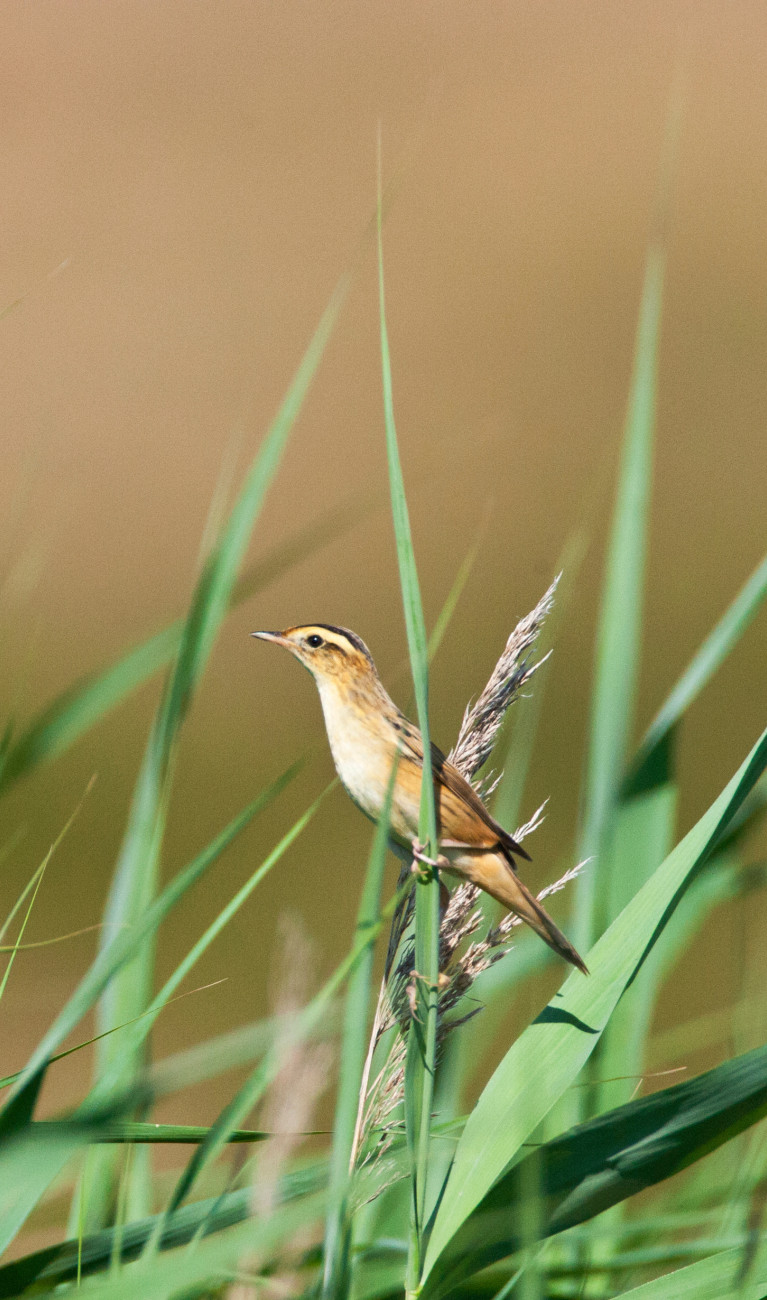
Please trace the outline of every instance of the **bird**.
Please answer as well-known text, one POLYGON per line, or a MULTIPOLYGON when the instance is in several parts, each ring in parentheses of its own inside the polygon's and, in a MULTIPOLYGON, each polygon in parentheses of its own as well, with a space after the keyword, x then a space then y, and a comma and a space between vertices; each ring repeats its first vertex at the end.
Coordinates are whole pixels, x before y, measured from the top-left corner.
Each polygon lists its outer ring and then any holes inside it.
POLYGON ((589 972, 581 956, 517 874, 515 858, 529 859, 529 855, 493 817, 474 788, 435 745, 431 744, 439 857, 429 860, 417 840, 424 753, 421 732, 404 716, 384 688, 369 650, 358 634, 336 625, 317 623, 290 627, 283 631, 255 631, 252 636, 285 648, 312 674, 318 689, 330 748, 338 776, 353 802, 375 823, 379 818, 387 798, 393 763, 397 763, 391 799, 389 837, 391 848, 402 858, 420 860, 478 886, 529 925, 551 949, 583 973, 589 972))

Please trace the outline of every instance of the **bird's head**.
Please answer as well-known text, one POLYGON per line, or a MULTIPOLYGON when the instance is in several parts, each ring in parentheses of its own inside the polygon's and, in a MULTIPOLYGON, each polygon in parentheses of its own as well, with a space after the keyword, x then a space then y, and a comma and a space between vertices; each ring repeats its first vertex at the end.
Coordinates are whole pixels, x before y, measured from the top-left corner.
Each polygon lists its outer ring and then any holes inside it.
POLYGON ((377 675, 371 655, 361 638, 349 630, 327 624, 311 624, 292 627, 281 632, 265 631, 255 631, 252 635, 266 641, 272 642, 290 651, 313 675, 318 683, 335 679, 342 682, 358 682, 377 675))

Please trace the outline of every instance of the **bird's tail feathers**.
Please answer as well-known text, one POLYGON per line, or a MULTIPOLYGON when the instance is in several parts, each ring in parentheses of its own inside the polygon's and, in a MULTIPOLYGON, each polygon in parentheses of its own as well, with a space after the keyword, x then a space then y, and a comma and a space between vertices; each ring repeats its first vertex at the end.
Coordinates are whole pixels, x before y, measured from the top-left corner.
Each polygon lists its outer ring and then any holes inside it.
POLYGON ((559 955, 585 974, 589 973, 583 960, 575 948, 557 926, 545 909, 503 859, 496 856, 490 859, 485 858, 477 860, 472 876, 476 883, 505 907, 516 914, 525 922, 559 955))

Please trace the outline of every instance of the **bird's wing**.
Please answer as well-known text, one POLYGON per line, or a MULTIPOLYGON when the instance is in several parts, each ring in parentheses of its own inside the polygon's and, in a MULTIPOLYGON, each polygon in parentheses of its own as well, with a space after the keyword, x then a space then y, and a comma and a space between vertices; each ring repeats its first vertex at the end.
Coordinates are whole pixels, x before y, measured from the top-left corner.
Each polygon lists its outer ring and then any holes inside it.
POLYGON ((513 854, 530 861, 529 855, 500 824, 496 822, 473 787, 436 747, 432 745, 432 763, 438 785, 441 822, 447 821, 443 808, 454 813, 458 824, 466 823, 466 836, 459 832, 454 836, 458 840, 464 838, 467 844, 476 843, 484 847, 499 847, 513 867, 513 854))
MULTIPOLYGON (((513 867, 513 854, 530 861, 529 855, 491 815, 472 785, 467 781, 436 745, 431 743, 431 751, 440 833, 447 839, 452 839, 477 848, 499 848, 513 867)), ((406 723, 399 728, 404 761, 409 758, 417 764, 419 777, 423 760, 423 744, 420 732, 412 724, 406 723)))

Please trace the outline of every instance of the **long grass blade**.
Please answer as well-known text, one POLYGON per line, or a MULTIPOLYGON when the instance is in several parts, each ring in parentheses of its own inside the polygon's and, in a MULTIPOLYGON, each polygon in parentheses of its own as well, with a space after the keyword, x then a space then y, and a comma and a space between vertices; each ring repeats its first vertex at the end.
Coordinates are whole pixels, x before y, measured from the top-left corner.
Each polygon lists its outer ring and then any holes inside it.
POLYGON ((494 1261, 506 1258, 524 1245, 519 1215, 526 1198, 526 1167, 538 1166, 541 1200, 540 1236, 550 1236, 575 1226, 689 1166, 757 1122, 767 1113, 767 1048, 760 1048, 690 1080, 610 1111, 537 1148, 499 1180, 453 1238, 430 1285, 424 1289, 424 1300, 434 1300, 451 1292, 494 1261))
POLYGON ((767 595, 767 555, 750 576, 720 620, 702 644, 674 686, 645 733, 634 757, 624 785, 624 793, 627 797, 647 785, 654 758, 670 738, 686 710, 719 669, 754 618, 767 595))
POLYGON ((92 1007, 117 970, 128 962, 147 935, 155 932, 165 918, 180 899, 205 873, 271 798, 269 789, 244 809, 190 864, 173 878, 131 931, 119 931, 99 954, 58 1016, 35 1050, 12 1090, 11 1100, 31 1075, 46 1064, 68 1034, 92 1007))
MULTIPOLYGON (((135 1053, 151 1031, 152 1026, 179 986, 207 950, 265 877, 280 860, 313 818, 322 801, 336 782, 332 782, 325 790, 295 822, 269 854, 207 928, 169 977, 143 1013, 123 1028, 119 1043, 125 1053, 135 1053)), ((104 1076, 91 1092, 88 1104, 108 1094, 112 1089, 119 1090, 121 1083, 120 1071, 104 1076)), ((294 778, 301 765, 295 763, 268 791, 271 800, 294 778)))
POLYGON ((220 1288, 222 1282, 235 1279, 239 1257, 253 1252, 268 1260, 283 1243, 290 1243, 293 1238, 322 1215, 325 1195, 316 1193, 280 1207, 280 1213, 259 1221, 249 1219, 226 1232, 218 1233, 198 1243, 195 1250, 169 1250, 148 1260, 137 1260, 129 1269, 117 1272, 105 1280, 95 1278, 84 1281, 78 1289, 78 1295, 90 1300, 142 1300, 170 1300, 174 1297, 204 1295, 220 1288))
MULTIPOLYGON (((405 1074, 405 1106, 406 1128, 413 1161, 412 1180, 411 1243, 407 1288, 410 1293, 417 1287, 422 1267, 432 1103, 434 1088, 438 1008, 439 950, 439 882, 436 872, 430 869, 419 877, 415 909, 415 1009, 409 1032, 405 1074)), ((419 831, 419 840, 429 846, 429 857, 436 859, 438 847, 428 712, 428 656, 426 631, 395 425, 390 354, 385 307, 379 143, 378 268, 379 314, 385 427, 392 510, 412 676, 424 754, 419 831)))
POLYGON ((593 1050, 620 997, 645 960, 690 881, 709 856, 718 838, 767 766, 767 731, 715 802, 637 894, 587 956, 590 978, 574 972, 548 1006, 508 1051, 483 1092, 463 1132, 429 1245, 427 1272, 434 1268, 442 1250, 574 1078, 593 1050))
MULTIPOLYGON (((34 1283, 47 1289, 105 1268, 115 1256, 115 1230, 105 1229, 77 1240, 65 1241, 24 1256, 0 1267, 0 1300, 18 1295, 34 1283)), ((168 1250, 192 1241, 204 1224, 210 1234, 228 1229, 252 1216, 251 1189, 244 1188, 224 1195, 195 1202, 180 1209, 168 1222, 159 1244, 160 1250, 168 1250)), ((281 1204, 320 1191, 326 1183, 327 1169, 324 1161, 316 1161, 309 1165, 287 1174, 281 1184, 281 1204)), ((154 1215, 127 1224, 122 1228, 120 1262, 127 1262, 135 1258, 155 1235, 160 1216, 154 1215)))
MULTIPOLYGON (((61 1052, 53 1054, 49 1059, 49 1066, 62 1059, 86 1048, 97 1040, 93 1036, 61 1052)), ((178 995, 178 998, 170 999, 171 1003, 226 982, 222 979, 178 995)), ((0 1089, 9 1087, 21 1077, 23 1072, 19 1071, 0 1079, 0 1089)), ((117 1033, 122 1031, 126 1026, 117 1026, 108 1033, 117 1033)))
MULTIPOLYGON (((339 1079, 330 1162, 327 1212, 324 1238, 321 1294, 324 1300, 343 1300, 348 1293, 350 1274, 350 1227, 348 1207, 348 1193, 365 1057, 370 1004, 374 949, 371 945, 364 950, 356 967, 349 975, 339 1062, 339 1079)), ((397 771, 393 767, 385 801, 372 843, 357 917, 356 934, 359 939, 379 923, 381 894, 388 841, 393 785, 397 771)))
POLYGON ((377 921, 356 937, 353 947, 319 991, 301 1012, 283 1023, 283 1033, 270 1044, 263 1059, 217 1118, 207 1138, 196 1151, 177 1182, 165 1214, 173 1214, 187 1197, 200 1173, 219 1153, 232 1130, 240 1126, 278 1074, 285 1052, 290 1046, 316 1034, 339 992, 359 961, 375 941, 383 926, 391 917, 411 887, 409 880, 383 908, 377 921))
MULTIPOLYGON (((122 1144, 195 1145, 204 1141, 211 1129, 205 1126, 162 1124, 152 1122, 116 1121, 95 1132, 90 1141, 99 1144, 122 1144)), ((258 1130, 238 1129, 230 1133, 228 1139, 229 1143, 252 1143, 267 1140, 272 1134, 258 1130)), ((54 1133, 60 1121, 36 1121, 30 1127, 34 1138, 45 1137, 48 1132, 54 1133)))
POLYGON ((0 1000, 4 993, 16 955, 22 946, 21 942, 46 870, 55 852, 73 824, 92 785, 91 780, 82 798, 51 845, 42 862, 36 870, 14 905, 0 932, 0 937, 4 934, 28 896, 29 902, 16 941, 9 950, 10 956, 0 981, 0 1000))
POLYGON ((744 1249, 733 1249, 719 1252, 688 1266, 622 1293, 615 1300, 764 1300, 767 1283, 767 1243, 762 1242, 756 1253, 752 1266, 746 1278, 741 1278, 744 1249))
POLYGON ((598 627, 590 728, 579 835, 578 860, 592 859, 591 869, 577 881, 573 937, 577 947, 587 948, 612 917, 603 907, 606 876, 605 851, 610 822, 628 757, 640 663, 644 577, 649 521, 657 379, 665 269, 665 234, 682 117, 681 83, 677 82, 673 89, 666 125, 650 243, 647 251, 619 473, 598 627))
MULTIPOLYGON (((184 626, 179 651, 150 734, 106 908, 105 919, 107 927, 134 926, 154 898, 177 740, 192 699, 207 664, 219 628, 232 597, 235 580, 263 501, 276 473, 288 439, 332 331, 351 278, 346 273, 339 282, 291 382, 284 400, 254 459, 219 538, 203 566, 184 626)), ((154 938, 149 933, 129 967, 117 973, 103 994, 98 1021, 100 1031, 137 1018, 149 1003, 154 972, 154 938)), ((118 1091, 127 1089, 142 1067, 143 1046, 129 1053, 117 1038, 103 1037, 97 1049, 96 1081, 109 1077, 118 1091)), ((115 1159, 106 1151, 90 1163, 87 1228, 97 1228, 107 1222, 115 1194, 115 1159)), ((131 1215, 147 1212, 150 1198, 148 1165, 145 1159, 135 1161, 128 1183, 128 1208, 131 1215)))
MULTIPOLYGON (((0 795, 41 765, 61 755, 136 689, 169 665, 179 651, 186 621, 178 619, 126 653, 114 664, 68 689, 53 700, 29 723, 0 760, 0 795)), ((282 543, 268 550, 261 560, 250 566, 235 584, 228 608, 234 608, 257 593, 293 566, 352 527, 370 510, 373 498, 354 501, 323 515, 282 543)))
POLYGON ((581 874, 576 887, 573 941, 582 952, 591 945, 600 927, 599 902, 603 898, 605 837, 627 757, 639 666, 642 601, 649 509, 657 366, 665 260, 663 248, 653 244, 648 253, 635 349, 634 366, 625 430, 623 452, 608 554, 598 631, 590 731, 578 859, 591 861, 590 869, 581 874))

